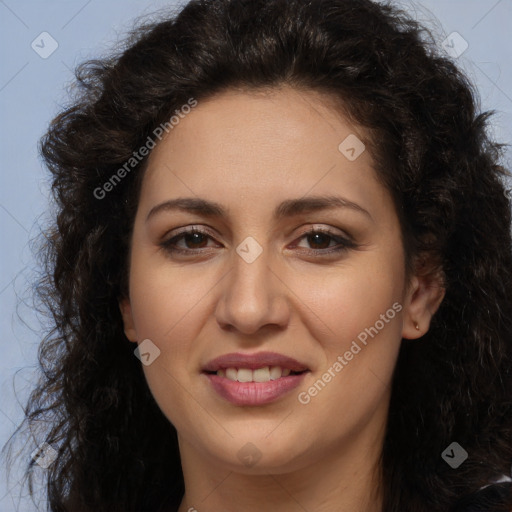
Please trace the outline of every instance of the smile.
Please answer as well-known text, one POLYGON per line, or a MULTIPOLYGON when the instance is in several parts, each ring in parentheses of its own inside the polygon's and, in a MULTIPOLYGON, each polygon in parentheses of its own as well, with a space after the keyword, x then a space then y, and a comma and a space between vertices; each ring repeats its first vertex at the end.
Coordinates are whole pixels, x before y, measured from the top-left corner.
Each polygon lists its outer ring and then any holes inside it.
MULTIPOLYGON (((289 376, 292 372, 290 369, 277 366, 265 366, 265 367, 253 370, 246 368, 240 368, 238 369, 233 367, 225 369, 226 370, 221 369, 216 372, 216 375, 227 378, 232 381, 245 382, 266 382, 276 380, 280 378, 289 376)), ((293 372, 293 374, 301 373, 303 372, 293 372)))
POLYGON ((264 405, 276 401, 300 385, 304 377, 310 370, 301 363, 289 357, 275 353, 266 352, 255 354, 228 354, 215 359, 205 366, 202 373, 207 377, 212 388, 219 396, 237 406, 255 406, 264 405))

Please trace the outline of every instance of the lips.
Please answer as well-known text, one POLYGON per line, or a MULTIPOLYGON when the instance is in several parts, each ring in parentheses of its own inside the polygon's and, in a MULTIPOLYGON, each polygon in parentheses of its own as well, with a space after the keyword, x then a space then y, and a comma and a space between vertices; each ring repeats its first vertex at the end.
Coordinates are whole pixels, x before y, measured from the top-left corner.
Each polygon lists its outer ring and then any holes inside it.
POLYGON ((238 406, 258 406, 273 402, 287 394, 301 383, 306 373, 310 371, 307 366, 290 357, 270 352, 261 352, 257 354, 243 354, 239 353, 227 354, 214 359, 204 366, 202 373, 207 377, 214 391, 224 399, 238 406))
POLYGON ((224 355, 216 358, 208 363, 203 367, 203 371, 209 373, 215 373, 219 370, 224 370, 231 368, 255 370, 267 367, 279 367, 286 370, 290 370, 290 372, 298 373, 310 370, 306 365, 290 357, 280 354, 272 352, 262 352, 255 354, 232 353, 224 355))

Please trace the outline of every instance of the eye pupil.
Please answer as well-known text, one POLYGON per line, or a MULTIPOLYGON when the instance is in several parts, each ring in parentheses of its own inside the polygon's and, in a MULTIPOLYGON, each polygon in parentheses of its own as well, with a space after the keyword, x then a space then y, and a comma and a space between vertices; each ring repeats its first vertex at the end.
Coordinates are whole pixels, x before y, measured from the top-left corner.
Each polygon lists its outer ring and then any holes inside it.
POLYGON ((188 242, 190 242, 193 244, 200 244, 202 240, 203 242, 205 241, 200 239, 204 238, 204 235, 202 233, 194 232, 193 233, 189 233, 185 235, 185 238, 188 238, 188 242))
POLYGON ((312 245, 325 245, 329 246, 329 242, 330 236, 322 233, 316 233, 309 235, 309 240, 313 239, 312 245), (325 239, 323 240, 327 239, 327 244, 322 244, 322 237, 325 239), (318 238, 320 238, 320 242, 318 242, 318 238))

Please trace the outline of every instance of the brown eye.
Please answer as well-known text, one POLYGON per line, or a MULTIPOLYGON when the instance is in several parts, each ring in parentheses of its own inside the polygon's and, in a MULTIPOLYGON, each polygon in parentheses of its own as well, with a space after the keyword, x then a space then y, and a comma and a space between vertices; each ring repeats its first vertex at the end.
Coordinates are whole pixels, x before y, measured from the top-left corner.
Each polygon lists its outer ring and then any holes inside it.
POLYGON ((165 241, 160 244, 167 252, 178 252, 185 253, 199 249, 207 248, 208 240, 213 238, 209 234, 197 228, 189 229, 183 231, 177 235, 165 241), (178 245, 182 240, 185 245, 178 245))
MULTIPOLYGON (((353 241, 346 237, 341 236, 329 230, 317 229, 313 229, 303 234, 298 240, 306 240, 309 247, 305 248, 309 253, 319 256, 335 253, 357 247, 353 241)), ((202 249, 208 249, 208 241, 213 239, 210 234, 197 228, 193 228, 184 230, 180 233, 159 244, 169 253, 192 254, 202 249)), ((296 244, 296 247, 303 248, 300 245, 296 244)))
POLYGON ((357 247, 353 241, 346 237, 341 236, 329 230, 317 229, 313 229, 303 234, 300 238, 300 240, 305 239, 309 245, 312 252, 319 253, 320 256, 322 252, 328 253, 337 252, 357 247), (330 244, 335 241, 334 245, 330 244))
POLYGON ((310 234, 306 237, 312 248, 317 249, 324 249, 328 248, 330 243, 334 238, 324 233, 313 233, 315 234, 310 234))
POLYGON ((175 238, 174 240, 179 239, 183 239, 186 245, 188 243, 193 245, 186 248, 193 248, 191 249, 199 248, 204 246, 205 242, 207 243, 206 237, 203 233, 197 232, 189 232, 191 233, 186 233, 180 236, 175 238))

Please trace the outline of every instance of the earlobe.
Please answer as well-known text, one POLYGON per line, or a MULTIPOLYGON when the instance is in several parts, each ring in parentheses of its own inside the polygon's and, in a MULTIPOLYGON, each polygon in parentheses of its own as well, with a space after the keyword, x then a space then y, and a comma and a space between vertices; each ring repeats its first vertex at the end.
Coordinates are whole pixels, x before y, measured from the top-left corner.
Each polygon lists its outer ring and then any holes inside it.
POLYGON ((123 321, 124 327, 124 332, 129 341, 133 342, 137 342, 137 338, 136 331, 134 325, 130 301, 127 297, 119 301, 119 306, 121 313, 123 321))
POLYGON ((438 309, 445 295, 445 290, 440 274, 433 276, 414 276, 411 281, 404 309, 402 338, 411 339, 416 339, 422 337, 429 329, 431 320, 433 316, 438 309))

